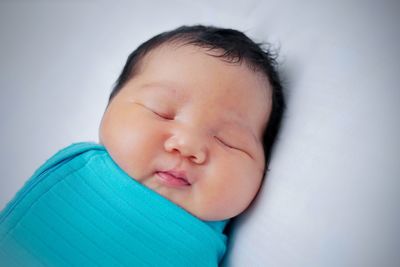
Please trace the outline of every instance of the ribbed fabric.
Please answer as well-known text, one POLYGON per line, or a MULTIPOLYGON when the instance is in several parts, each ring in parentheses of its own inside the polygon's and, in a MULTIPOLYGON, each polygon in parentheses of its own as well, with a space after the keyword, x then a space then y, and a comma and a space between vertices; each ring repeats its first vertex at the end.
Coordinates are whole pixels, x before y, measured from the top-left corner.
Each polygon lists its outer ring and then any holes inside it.
POLYGON ((0 214, 0 266, 175 266, 217 266, 226 249, 226 236, 222 233, 227 221, 204 222, 167 199, 134 180, 115 164, 103 146, 93 143, 76 143, 60 151, 39 168, 0 214))

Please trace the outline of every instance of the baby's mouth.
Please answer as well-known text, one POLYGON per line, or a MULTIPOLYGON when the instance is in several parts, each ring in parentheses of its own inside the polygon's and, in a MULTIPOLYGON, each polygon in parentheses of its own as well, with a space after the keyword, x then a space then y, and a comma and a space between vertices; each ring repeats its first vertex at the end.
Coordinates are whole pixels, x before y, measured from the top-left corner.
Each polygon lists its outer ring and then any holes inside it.
POLYGON ((170 170, 168 171, 157 171, 156 173, 156 177, 164 184, 175 187, 189 186, 191 185, 186 176, 183 172, 182 172, 170 170))

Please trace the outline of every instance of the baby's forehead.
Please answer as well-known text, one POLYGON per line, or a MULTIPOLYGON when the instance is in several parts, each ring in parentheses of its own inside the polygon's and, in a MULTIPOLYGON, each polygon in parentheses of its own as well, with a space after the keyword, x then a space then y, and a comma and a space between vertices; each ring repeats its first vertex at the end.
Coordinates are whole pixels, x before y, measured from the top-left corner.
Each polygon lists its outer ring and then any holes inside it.
MULTIPOLYGON (((235 77, 254 76, 256 80, 264 85, 267 96, 273 91, 267 75, 261 70, 254 67, 247 59, 243 58, 239 59, 227 54, 228 52, 220 48, 215 48, 203 47, 183 42, 170 42, 158 46, 148 51, 139 62, 140 68, 142 71, 151 64, 154 65, 160 65, 180 62, 185 64, 185 68, 198 64, 198 62, 194 60, 187 60, 183 62, 183 59, 189 59, 199 54, 203 59, 203 63, 208 63, 205 61, 215 61, 219 62, 222 69, 229 70, 235 69, 235 77)), ((206 69, 196 68, 195 70, 201 75, 200 70, 205 70, 205 74, 208 70, 206 69)))

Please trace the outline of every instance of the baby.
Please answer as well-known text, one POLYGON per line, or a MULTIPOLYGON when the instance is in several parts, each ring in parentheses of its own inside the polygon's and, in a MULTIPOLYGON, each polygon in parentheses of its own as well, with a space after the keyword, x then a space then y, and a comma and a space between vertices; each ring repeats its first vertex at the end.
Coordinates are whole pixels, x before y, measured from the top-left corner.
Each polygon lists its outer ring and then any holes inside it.
POLYGON ((226 222, 244 211, 255 197, 260 188, 270 156, 271 148, 279 128, 284 106, 282 90, 274 59, 270 54, 239 31, 197 25, 183 27, 157 35, 141 45, 131 54, 112 92, 99 129, 99 144, 79 143, 61 151, 38 170, 25 187, 0 215, 0 259, 14 257, 17 263, 22 256, 45 264, 60 265, 96 263, 102 265, 186 266, 189 261, 191 265, 216 266, 225 252, 226 239, 223 233, 226 222), (51 243, 53 254, 45 250, 31 249, 25 239, 34 239, 27 235, 45 235, 56 232, 51 241, 36 242, 34 247, 51 243), (63 216, 64 209, 68 215, 64 218, 73 229, 80 229, 84 219, 71 220, 82 216, 101 232, 88 226, 76 232, 60 226, 64 222, 51 223, 52 217, 63 216), (47 180, 50 185, 39 192, 34 200, 27 200, 37 186, 47 180), (119 195, 122 200, 114 205, 114 196, 104 204, 95 195, 108 199, 109 191, 119 195), (88 244, 79 250, 80 244, 88 240, 102 248, 89 253, 88 244), (92 241, 114 226, 119 229, 106 235, 102 241, 92 241), (65 241, 69 236, 63 232, 85 236, 80 239, 65 241), (52 192, 41 208, 37 202, 52 192), (20 241, 16 242, 18 225, 22 225, 20 241), (28 230, 31 225, 45 225, 39 230, 28 230), (113 250, 105 245, 114 242, 119 249, 113 250), (28 220, 28 215, 36 212, 36 218, 28 220), (189 236, 202 242, 188 242, 189 236), (127 256, 120 253, 122 248, 127 250, 127 256), (123 235, 121 228, 133 236, 123 235), (15 248, 22 242, 25 249, 15 248), (96 262, 103 254, 110 255, 96 262), (61 166, 70 165, 66 172, 61 166), (135 230, 141 228, 141 237, 135 230), (147 221, 136 224, 145 217, 147 221), (74 260, 80 252, 81 258, 74 260), (78 216, 75 210, 82 210, 78 216), (14 212, 16 219, 10 219, 14 212), (163 258, 155 258, 163 253, 163 258), (145 251, 144 246, 152 248, 145 251))

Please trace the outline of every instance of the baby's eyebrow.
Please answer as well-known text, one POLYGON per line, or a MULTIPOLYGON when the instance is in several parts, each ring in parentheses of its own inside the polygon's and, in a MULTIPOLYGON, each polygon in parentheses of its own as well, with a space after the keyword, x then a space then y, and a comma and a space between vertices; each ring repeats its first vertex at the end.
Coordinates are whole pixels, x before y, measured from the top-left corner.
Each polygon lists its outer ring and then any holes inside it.
POLYGON ((182 86, 177 83, 172 81, 155 81, 153 82, 146 83, 141 86, 143 88, 148 88, 161 87, 166 89, 171 92, 176 93, 177 93, 178 89, 182 86))
POLYGON ((158 89, 162 88, 164 90, 157 91, 157 93, 161 93, 166 96, 168 97, 177 99, 182 100, 186 100, 187 98, 186 94, 184 92, 182 85, 178 83, 173 81, 164 80, 162 81, 155 81, 146 83, 141 86, 141 88, 148 89, 158 89))

